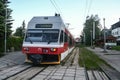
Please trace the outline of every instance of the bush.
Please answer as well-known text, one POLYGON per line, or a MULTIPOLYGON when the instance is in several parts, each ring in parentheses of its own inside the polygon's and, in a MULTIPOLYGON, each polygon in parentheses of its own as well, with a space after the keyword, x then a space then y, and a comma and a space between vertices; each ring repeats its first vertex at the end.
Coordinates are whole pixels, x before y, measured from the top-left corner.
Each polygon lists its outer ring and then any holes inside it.
POLYGON ((7 39, 7 49, 11 50, 11 48, 14 48, 15 51, 17 51, 21 50, 23 39, 19 37, 11 37, 7 39))
MULTIPOLYGON (((14 46, 14 50, 17 51, 21 50, 23 39, 24 38, 16 37, 10 36, 12 37, 7 38, 7 43, 6 47, 7 45, 6 50, 9 51, 7 50, 11 51, 11 47, 12 49, 14 46)), ((4 39, 0 39, 0 46, 1 46, 0 50, 0 54, 1 56, 4 51, 4 39)))
POLYGON ((0 53, 4 52, 4 39, 0 39, 0 53))

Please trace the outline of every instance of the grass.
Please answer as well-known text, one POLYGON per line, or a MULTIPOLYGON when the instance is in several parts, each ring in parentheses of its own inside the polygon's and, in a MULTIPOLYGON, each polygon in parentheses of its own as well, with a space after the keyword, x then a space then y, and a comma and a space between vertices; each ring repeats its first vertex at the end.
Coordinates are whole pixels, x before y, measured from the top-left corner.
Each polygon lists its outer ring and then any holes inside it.
POLYGON ((112 46, 112 50, 115 50, 120 51, 120 46, 112 46))
POLYGON ((82 48, 81 46, 80 51, 79 57, 80 55, 79 60, 79 65, 83 67, 85 66, 87 70, 101 70, 99 66, 101 64, 104 64, 102 63, 106 64, 106 62, 101 59, 93 52, 83 47, 82 48), (98 65, 98 64, 99 64, 99 65, 98 65))
POLYGON ((75 47, 81 47, 79 48, 85 47, 85 45, 78 43, 80 44, 76 44, 75 47))

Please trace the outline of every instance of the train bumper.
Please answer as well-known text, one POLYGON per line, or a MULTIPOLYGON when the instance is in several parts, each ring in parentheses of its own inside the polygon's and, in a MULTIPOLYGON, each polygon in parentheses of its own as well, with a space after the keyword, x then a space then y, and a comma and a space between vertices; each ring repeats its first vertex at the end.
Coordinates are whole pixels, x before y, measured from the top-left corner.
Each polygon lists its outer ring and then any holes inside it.
POLYGON ((46 55, 48 54, 44 55, 34 55, 34 57, 32 53, 32 55, 28 54, 30 55, 26 55, 26 59, 25 62, 36 64, 60 64, 61 59, 61 55, 60 54, 56 55, 46 55))

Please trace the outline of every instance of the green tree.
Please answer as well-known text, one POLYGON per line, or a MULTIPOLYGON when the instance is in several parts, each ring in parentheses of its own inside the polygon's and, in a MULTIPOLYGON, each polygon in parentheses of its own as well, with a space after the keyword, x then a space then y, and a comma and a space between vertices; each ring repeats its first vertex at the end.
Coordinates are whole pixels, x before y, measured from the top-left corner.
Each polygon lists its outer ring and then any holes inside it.
POLYGON ((5 21, 7 24, 6 23, 7 32, 7 36, 9 36, 12 32, 11 27, 12 29, 12 20, 13 22, 11 15, 12 10, 9 8, 7 7, 9 7, 8 4, 11 3, 7 0, 0 0, 0 37, 3 38, 4 38, 5 28, 5 21))
POLYGON ((22 24, 23 25, 17 28, 15 34, 14 32, 14 36, 18 36, 22 38, 24 37, 25 33, 25 21, 23 21, 22 24))
POLYGON ((17 36, 22 37, 22 32, 23 28, 22 27, 18 27, 16 30, 16 33, 15 31, 14 36, 17 36))
POLYGON ((25 19, 22 24, 22 37, 26 36, 25 35, 25 28, 26 24, 25 23, 25 19))
POLYGON ((6 35, 7 33, 7 39, 9 36, 10 34, 11 36, 12 30, 11 31, 12 25, 12 20, 13 22, 11 15, 12 10, 10 9, 8 4, 11 3, 7 0, 0 0, 0 46, 1 44, 0 52, 3 52, 4 50, 4 43, 5 29, 5 22, 6 24, 6 33, 7 31, 6 35))
POLYGON ((98 15, 93 16, 92 14, 89 18, 89 15, 86 19, 86 22, 84 24, 83 32, 85 36, 85 43, 86 45, 90 45, 91 43, 91 37, 93 42, 93 26, 95 23, 95 40, 99 38, 100 28, 98 27, 100 23, 99 20, 100 20, 98 16, 98 15), (92 34, 92 35, 91 36, 91 34, 92 34))

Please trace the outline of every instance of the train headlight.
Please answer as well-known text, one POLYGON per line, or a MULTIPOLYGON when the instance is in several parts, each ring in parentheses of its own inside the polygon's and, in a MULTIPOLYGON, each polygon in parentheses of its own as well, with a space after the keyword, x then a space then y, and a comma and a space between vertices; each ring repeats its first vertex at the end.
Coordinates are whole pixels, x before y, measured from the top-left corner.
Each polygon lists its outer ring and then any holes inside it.
POLYGON ((29 48, 28 47, 24 47, 24 51, 29 51, 29 48))
POLYGON ((53 52, 57 51, 57 48, 51 48, 50 50, 53 52))

